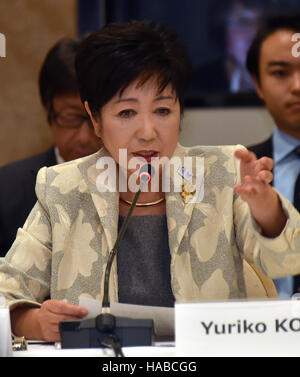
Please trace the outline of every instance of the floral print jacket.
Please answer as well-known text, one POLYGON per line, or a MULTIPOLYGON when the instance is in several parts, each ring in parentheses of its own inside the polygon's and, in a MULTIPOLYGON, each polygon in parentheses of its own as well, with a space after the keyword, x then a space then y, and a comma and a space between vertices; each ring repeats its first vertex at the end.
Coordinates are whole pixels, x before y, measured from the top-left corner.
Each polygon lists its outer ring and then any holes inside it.
MULTIPOLYGON (((203 170, 201 174, 197 164, 186 170, 175 169, 169 192, 166 193, 166 210, 171 261, 171 285, 176 301, 197 301, 207 299, 245 298, 247 294, 243 274, 243 257, 255 264, 269 277, 274 278, 300 273, 300 215, 288 200, 280 195, 280 199, 288 217, 287 225, 279 236, 271 239, 263 237, 251 216, 248 205, 235 194, 233 186, 240 181, 239 162, 234 156, 234 151, 242 146, 212 146, 185 148, 178 144, 173 156, 183 161, 186 156, 203 162, 203 170), (180 176, 184 176, 182 189, 177 190, 174 181, 180 176), (199 190, 193 195, 197 173, 199 190)), ((104 274, 109 253, 117 238, 119 207, 119 192, 101 192, 99 180, 101 161, 110 155, 103 147, 99 152, 84 158, 48 168, 42 168, 38 174, 36 188, 38 200, 23 227, 19 229, 16 239, 6 257, 0 260, 0 294, 4 295, 11 307, 25 302, 38 306, 47 296, 77 304, 80 296, 102 299, 104 274)), ((110 280, 110 301, 118 301, 118 277, 115 259, 110 280)))

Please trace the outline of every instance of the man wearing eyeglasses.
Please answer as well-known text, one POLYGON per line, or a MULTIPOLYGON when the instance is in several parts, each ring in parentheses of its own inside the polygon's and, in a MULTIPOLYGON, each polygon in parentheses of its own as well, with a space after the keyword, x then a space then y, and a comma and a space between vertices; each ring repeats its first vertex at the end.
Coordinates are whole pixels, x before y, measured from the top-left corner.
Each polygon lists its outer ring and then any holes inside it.
POLYGON ((101 139, 97 138, 94 132, 91 121, 83 106, 78 94, 70 94, 56 95, 53 100, 52 108, 49 114, 49 120, 53 136, 56 143, 55 152, 57 163, 68 161, 91 154, 99 150, 102 145, 101 139))
POLYGON ((29 213, 36 202, 35 187, 36 175, 39 169, 44 166, 50 166, 82 157, 94 153, 102 147, 102 141, 95 134, 89 118, 81 101, 78 90, 75 69, 75 57, 80 43, 76 40, 65 38, 56 43, 49 51, 40 70, 39 83, 40 97, 47 114, 48 123, 53 136, 54 146, 43 153, 5 166, 0 169, 0 257, 5 256, 16 236, 18 228, 22 227, 29 213))

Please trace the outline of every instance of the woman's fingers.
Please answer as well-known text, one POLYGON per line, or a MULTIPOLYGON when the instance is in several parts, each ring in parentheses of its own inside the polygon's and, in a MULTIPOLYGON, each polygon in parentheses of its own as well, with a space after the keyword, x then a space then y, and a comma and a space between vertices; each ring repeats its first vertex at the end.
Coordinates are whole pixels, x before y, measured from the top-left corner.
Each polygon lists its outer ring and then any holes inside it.
POLYGON ((257 196, 264 195, 266 187, 266 186, 269 182, 267 181, 272 178, 272 172, 270 177, 267 171, 266 173, 263 173, 261 178, 254 178, 250 176, 245 176, 242 184, 238 185, 235 186, 235 190, 237 194, 241 196, 242 199, 248 202, 249 202, 249 200, 255 199, 257 196))
POLYGON ((274 166, 274 162, 273 159, 272 159, 268 157, 263 157, 256 161, 258 161, 259 162, 261 170, 267 170, 271 171, 272 170, 274 166))
POLYGON ((267 157, 263 157, 259 159, 257 159, 255 154, 251 151, 245 150, 240 149, 235 152, 235 156, 239 159, 241 163, 240 167, 241 171, 241 176, 242 184, 244 183, 247 176, 263 181, 266 183, 270 183, 273 179, 273 175, 271 171, 273 167, 274 163, 272 159, 267 157))
POLYGON ((263 170, 259 172, 257 176, 258 178, 259 179, 266 183, 268 183, 268 184, 272 182, 273 178, 273 173, 267 170, 263 170))
POLYGON ((257 160, 257 159, 256 155, 252 152, 248 150, 240 149, 239 149, 235 151, 234 156, 240 160, 241 160, 242 163, 249 163, 253 161, 257 160))
POLYGON ((79 318, 86 316, 88 313, 87 309, 86 309, 82 307, 70 304, 63 301, 57 300, 49 300, 44 303, 46 306, 47 310, 48 310, 52 313, 56 314, 60 314, 64 316, 78 317, 79 318))
POLYGON ((44 302, 39 310, 39 314, 38 316, 41 330, 43 334, 45 340, 54 341, 60 341, 59 326, 60 321, 77 320, 82 318, 89 313, 85 308, 67 303, 63 301, 55 300, 48 300, 44 302))

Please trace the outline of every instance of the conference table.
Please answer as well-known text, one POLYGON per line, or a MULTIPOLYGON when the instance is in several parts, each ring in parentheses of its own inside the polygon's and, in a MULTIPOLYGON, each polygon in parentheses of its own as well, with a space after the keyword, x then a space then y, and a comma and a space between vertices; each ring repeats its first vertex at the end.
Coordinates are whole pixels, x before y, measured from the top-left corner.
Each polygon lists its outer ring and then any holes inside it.
MULTIPOLYGON (((123 347, 122 351, 125 357, 157 358, 161 357, 170 358, 176 357, 229 356, 300 357, 300 295, 294 299, 282 300, 260 300, 189 303, 179 303, 175 305, 175 331, 176 347, 174 341, 162 342, 155 341, 152 346, 123 347)), ((29 341, 27 345, 27 350, 13 352, 13 357, 114 357, 115 353, 111 348, 107 348, 61 349, 60 344, 29 341)))
MULTIPOLYGON (((52 344, 40 342, 28 342, 27 346, 27 350, 17 351, 13 351, 13 357, 115 357, 113 350, 109 348, 72 349, 61 349, 60 344, 52 344)), ((176 357, 176 350, 174 342, 156 342, 153 346, 137 347, 123 347, 122 350, 125 357, 176 357)))

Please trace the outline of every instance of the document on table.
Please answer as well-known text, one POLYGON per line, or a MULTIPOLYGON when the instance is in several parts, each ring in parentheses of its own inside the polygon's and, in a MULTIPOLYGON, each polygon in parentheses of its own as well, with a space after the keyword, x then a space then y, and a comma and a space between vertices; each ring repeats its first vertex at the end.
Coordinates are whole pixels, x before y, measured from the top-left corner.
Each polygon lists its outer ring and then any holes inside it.
MULTIPOLYGON (((174 308, 164 307, 150 306, 146 306, 127 304, 112 302, 111 305, 111 313, 116 316, 121 317, 126 317, 136 319, 153 319, 154 322, 155 334, 157 337, 168 338, 174 338, 174 308)), ((93 318, 100 314, 101 312, 102 305, 100 301, 85 297, 80 297, 79 302, 79 306, 86 308, 89 312, 85 318, 93 318)))

